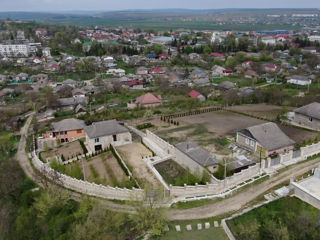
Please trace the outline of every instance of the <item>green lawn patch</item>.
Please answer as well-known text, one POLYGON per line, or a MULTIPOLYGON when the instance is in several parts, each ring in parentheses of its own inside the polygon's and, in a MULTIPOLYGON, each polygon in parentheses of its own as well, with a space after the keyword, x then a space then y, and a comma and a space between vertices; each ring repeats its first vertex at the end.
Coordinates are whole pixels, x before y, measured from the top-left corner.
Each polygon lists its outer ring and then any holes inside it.
POLYGON ((229 221, 227 223, 234 235, 236 239, 241 240, 254 239, 252 240, 273 239, 300 239, 298 240, 320 239, 319 225, 320 211, 317 209, 295 197, 285 197, 253 210, 243 215, 229 221))

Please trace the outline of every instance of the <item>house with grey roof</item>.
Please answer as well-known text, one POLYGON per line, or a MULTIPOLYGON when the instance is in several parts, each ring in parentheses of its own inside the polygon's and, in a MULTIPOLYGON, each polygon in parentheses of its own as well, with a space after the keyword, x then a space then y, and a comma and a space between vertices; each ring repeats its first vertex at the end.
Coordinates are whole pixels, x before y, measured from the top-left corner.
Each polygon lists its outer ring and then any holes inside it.
POLYGON ((316 130, 320 130, 320 103, 316 102, 309 104, 294 110, 294 115, 293 122, 296 124, 310 128, 316 130))
POLYGON ((84 137, 85 135, 84 131, 85 125, 84 121, 73 118, 69 119, 65 119, 61 121, 57 122, 53 122, 51 125, 51 130, 46 132, 44 135, 45 138, 50 139, 54 139, 58 140, 62 143, 66 142, 70 142, 84 137))
POLYGON ((295 142, 291 139, 284 133, 282 131, 275 123, 268 122, 243 129, 237 132, 236 143, 242 147, 243 147, 252 152, 260 154, 261 153, 263 157, 268 157, 268 156, 282 153, 287 152, 293 149, 295 142))
POLYGON ((195 143, 191 142, 183 142, 176 145, 175 146, 177 150, 176 152, 177 158, 182 162, 179 162, 179 164, 190 169, 191 172, 202 171, 206 168, 213 171, 218 165, 218 160, 209 152, 195 143))
POLYGON ((86 143, 89 149, 93 152, 108 148, 111 144, 114 146, 120 146, 132 143, 132 138, 131 134, 127 128, 120 124, 115 120, 106 120, 108 121, 95 122, 91 125, 86 127, 85 128, 86 143))

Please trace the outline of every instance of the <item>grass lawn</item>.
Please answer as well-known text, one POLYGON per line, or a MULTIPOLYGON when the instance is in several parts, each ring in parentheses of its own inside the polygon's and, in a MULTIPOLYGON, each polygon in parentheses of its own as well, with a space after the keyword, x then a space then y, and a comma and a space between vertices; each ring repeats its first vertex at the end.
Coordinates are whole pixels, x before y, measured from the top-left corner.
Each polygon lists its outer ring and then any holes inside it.
POLYGON ((188 240, 205 240, 209 239, 220 240, 228 240, 228 238, 224 231, 222 227, 214 228, 214 221, 218 221, 219 225, 220 225, 222 219, 228 215, 219 216, 207 219, 192 220, 184 221, 173 221, 168 223, 169 231, 165 233, 160 237, 156 238, 152 238, 152 240, 156 239, 157 240, 181 240, 179 239, 188 240), (177 232, 175 229, 176 224, 181 226, 181 232, 177 232), (210 229, 205 229, 204 227, 206 222, 210 222, 210 229), (197 226, 198 222, 202 224, 202 230, 197 230, 197 226), (187 231, 186 226, 190 224, 192 227, 192 231, 187 231))
POLYGON ((317 209, 295 197, 286 197, 270 203, 229 221, 227 223, 237 240, 256 239, 258 240, 263 239, 301 239, 299 240, 308 239, 320 239, 319 227, 320 211, 317 209))
POLYGON ((17 146, 19 141, 20 141, 20 135, 14 135, 12 134, 14 133, 2 131, 4 132, 0 132, 0 159, 5 158, 10 158, 14 156, 17 150, 17 146))

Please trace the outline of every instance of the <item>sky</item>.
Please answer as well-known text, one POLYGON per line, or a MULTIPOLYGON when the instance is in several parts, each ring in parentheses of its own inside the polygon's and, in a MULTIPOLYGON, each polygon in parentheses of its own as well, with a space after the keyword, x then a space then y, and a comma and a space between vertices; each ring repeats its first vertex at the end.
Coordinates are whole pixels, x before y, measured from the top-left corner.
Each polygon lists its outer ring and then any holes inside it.
POLYGON ((0 0, 0 11, 65 11, 80 10, 85 11, 92 10, 105 11, 135 9, 161 9, 176 8, 199 9, 209 9, 232 8, 320 8, 320 0, 266 0, 268 1, 262 0, 0 0))

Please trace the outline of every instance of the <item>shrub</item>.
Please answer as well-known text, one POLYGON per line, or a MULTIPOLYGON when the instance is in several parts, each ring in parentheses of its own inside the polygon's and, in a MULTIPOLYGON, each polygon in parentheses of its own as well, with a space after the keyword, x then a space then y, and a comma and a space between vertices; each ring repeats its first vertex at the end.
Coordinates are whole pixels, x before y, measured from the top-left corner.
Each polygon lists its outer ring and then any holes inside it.
POLYGON ((83 141, 84 140, 81 140, 79 139, 80 144, 84 154, 88 153, 88 151, 83 141))

